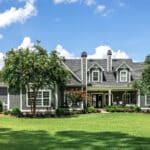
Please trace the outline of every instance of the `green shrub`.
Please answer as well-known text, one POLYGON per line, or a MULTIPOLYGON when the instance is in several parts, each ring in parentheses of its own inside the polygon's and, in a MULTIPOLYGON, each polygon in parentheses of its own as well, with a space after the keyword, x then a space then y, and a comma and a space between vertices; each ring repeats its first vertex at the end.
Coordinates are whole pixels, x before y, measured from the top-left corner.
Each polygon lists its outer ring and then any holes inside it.
POLYGON ((135 111, 137 112, 141 112, 141 108, 139 107, 135 107, 135 111))
POLYGON ((19 108, 13 108, 11 112, 11 115, 15 116, 20 117, 22 114, 19 108))
POLYGON ((56 113, 58 116, 65 115, 72 115, 73 113, 73 111, 68 109, 69 108, 66 108, 60 107, 56 109, 56 113))
POLYGON ((3 113, 4 115, 8 115, 11 114, 11 111, 4 111, 3 113))
POLYGON ((88 107, 87 106, 86 111, 89 113, 95 113, 96 111, 96 109, 92 106, 88 107))
POLYGON ((140 107, 130 106, 107 106, 106 109, 106 111, 111 112, 140 112, 141 111, 140 107))

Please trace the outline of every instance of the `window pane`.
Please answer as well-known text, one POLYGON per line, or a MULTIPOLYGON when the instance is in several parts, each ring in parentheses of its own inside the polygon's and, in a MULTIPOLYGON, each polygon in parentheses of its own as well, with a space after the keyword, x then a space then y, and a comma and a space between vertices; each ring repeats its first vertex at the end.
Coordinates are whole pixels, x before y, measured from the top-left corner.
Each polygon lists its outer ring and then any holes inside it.
POLYGON ((46 99, 47 98, 43 99, 43 104, 44 106, 48 106, 49 104, 49 99, 48 98, 46 99))
POLYGON ((98 81, 98 72, 93 72, 93 81, 98 81))
POLYGON ((36 105, 42 105, 42 99, 37 98, 36 101, 36 105))
POLYGON ((48 91, 43 91, 43 105, 45 106, 49 105, 50 92, 48 91))
POLYGON ((42 92, 41 91, 37 93, 37 98, 42 98, 42 92))
POLYGON ((150 95, 147 95, 147 104, 150 104, 150 95))
POLYGON ((127 81, 127 72, 125 71, 121 71, 120 74, 120 80, 124 82, 127 81))
POLYGON ((43 98, 46 98, 44 97, 48 98, 49 96, 49 91, 43 91, 43 98))

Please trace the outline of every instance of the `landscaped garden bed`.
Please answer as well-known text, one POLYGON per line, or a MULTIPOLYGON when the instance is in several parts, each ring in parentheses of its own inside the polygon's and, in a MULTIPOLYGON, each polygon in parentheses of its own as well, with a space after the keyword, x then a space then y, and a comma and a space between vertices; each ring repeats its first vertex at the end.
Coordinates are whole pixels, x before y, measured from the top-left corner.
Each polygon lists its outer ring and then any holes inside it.
POLYGON ((115 106, 108 106, 106 107, 106 111, 111 112, 141 112, 141 108, 136 106, 123 106, 119 105, 121 106, 113 105, 115 106))

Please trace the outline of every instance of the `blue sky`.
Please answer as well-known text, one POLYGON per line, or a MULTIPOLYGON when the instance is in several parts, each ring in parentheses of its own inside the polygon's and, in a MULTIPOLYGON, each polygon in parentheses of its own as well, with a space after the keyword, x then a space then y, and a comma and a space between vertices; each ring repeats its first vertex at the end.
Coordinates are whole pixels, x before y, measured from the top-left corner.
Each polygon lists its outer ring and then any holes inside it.
POLYGON ((0 65, 2 65, 2 56, 4 56, 6 52, 12 48, 25 47, 32 46, 36 40, 40 40, 43 47, 50 51, 56 49, 60 54, 70 58, 71 57, 80 57, 82 50, 87 51, 89 57, 100 58, 105 57, 107 49, 112 49, 114 58, 131 58, 136 61, 143 61, 145 57, 150 51, 150 21, 149 17, 150 11, 150 0, 78 0, 0 0, 0 65))

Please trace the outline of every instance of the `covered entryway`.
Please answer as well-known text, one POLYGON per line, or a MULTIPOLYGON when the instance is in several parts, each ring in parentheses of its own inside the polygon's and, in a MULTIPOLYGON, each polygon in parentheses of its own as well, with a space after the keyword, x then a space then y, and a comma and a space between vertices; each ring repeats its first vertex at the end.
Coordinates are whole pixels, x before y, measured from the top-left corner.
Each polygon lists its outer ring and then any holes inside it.
POLYGON ((101 94, 92 94, 92 105, 96 108, 102 108, 103 106, 103 95, 101 94))

